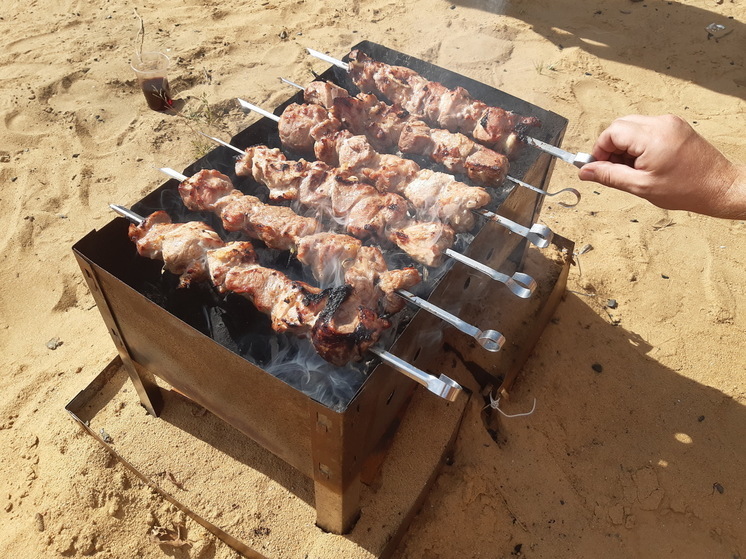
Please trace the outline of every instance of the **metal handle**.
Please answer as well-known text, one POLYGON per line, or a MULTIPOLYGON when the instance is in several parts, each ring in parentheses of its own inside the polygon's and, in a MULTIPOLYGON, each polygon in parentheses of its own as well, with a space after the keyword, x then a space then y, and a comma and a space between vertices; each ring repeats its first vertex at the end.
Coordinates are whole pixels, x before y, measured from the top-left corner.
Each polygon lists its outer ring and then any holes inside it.
MULTIPOLYGON (((562 202, 557 202, 561 206, 567 208, 575 207, 580 202, 581 196, 578 190, 569 187, 553 193, 540 189, 530 184, 508 175, 507 179, 523 187, 544 195, 552 197, 566 192, 570 192, 576 196, 575 203, 569 204, 562 202)), ((587 154, 577 154, 580 155, 589 155, 587 154)), ((592 159, 592 156, 588 156, 592 159)))
POLYGON ((553 237, 553 233, 549 227, 539 224, 535 224, 528 228, 488 210, 478 209, 480 210, 473 210, 474 212, 498 223, 512 232, 528 239, 533 244, 539 248, 546 248, 550 243, 553 237))
POLYGON ((597 160, 590 154, 582 152, 578 152, 575 156, 572 164, 579 168, 583 167, 584 165, 597 160))
POLYGON ((467 265, 495 280, 505 284, 512 293, 521 298, 530 298, 536 288, 537 284, 532 277, 525 273, 517 272, 511 276, 497 271, 482 263, 450 249, 446 249, 445 253, 450 257, 467 265))
POLYGON ((463 389, 458 383, 443 374, 437 377, 424 372, 396 356, 382 349, 375 347, 370 347, 368 350, 377 355, 383 361, 396 370, 427 388, 431 392, 449 401, 455 401, 460 393, 463 389))
POLYGON ((443 309, 423 299, 404 289, 400 289, 395 292, 407 300, 429 312, 455 327, 462 332, 474 338, 485 349, 492 352, 498 352, 506 341, 502 334, 494 330, 481 330, 456 316, 449 313, 443 309))
POLYGON ((332 64, 345 70, 349 70, 349 64, 345 63, 342 61, 320 52, 310 48, 306 48, 307 52, 312 56, 332 64))

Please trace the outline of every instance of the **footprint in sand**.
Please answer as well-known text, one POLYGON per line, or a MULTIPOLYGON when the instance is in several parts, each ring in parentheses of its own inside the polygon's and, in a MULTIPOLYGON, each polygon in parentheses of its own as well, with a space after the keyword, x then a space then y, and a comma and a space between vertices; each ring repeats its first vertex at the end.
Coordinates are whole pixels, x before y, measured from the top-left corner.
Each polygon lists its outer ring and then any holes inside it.
POLYGON ((34 132, 39 129, 38 124, 38 117, 33 113, 19 109, 15 109, 6 113, 3 118, 4 125, 7 131, 30 138, 42 136, 46 132, 34 132))

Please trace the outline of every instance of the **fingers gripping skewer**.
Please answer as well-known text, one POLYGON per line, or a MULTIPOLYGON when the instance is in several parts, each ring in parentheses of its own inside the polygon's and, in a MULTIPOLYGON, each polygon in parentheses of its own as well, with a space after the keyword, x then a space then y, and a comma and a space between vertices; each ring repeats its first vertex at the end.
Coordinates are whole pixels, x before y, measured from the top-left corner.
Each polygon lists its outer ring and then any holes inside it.
MULTIPOLYGON (((523 134, 519 134, 519 139, 523 142, 539 149, 547 153, 579 168, 591 162, 596 160, 591 154, 580 152, 576 153, 572 153, 552 145, 523 134)), ((307 48, 307 52, 311 55, 347 71, 350 69, 349 64, 313 49, 307 48)))
MULTIPOLYGON (((536 283, 531 277, 526 274, 518 272, 510 276, 499 272, 466 256, 451 249, 446 249, 445 254, 450 257, 488 276, 494 280, 505 284, 510 290, 515 295, 522 298, 530 298, 536 287, 536 283)), ((232 150, 241 155, 246 154, 243 150, 220 139, 200 132, 204 136, 219 144, 232 150)), ((508 220, 503 220, 506 221, 502 225, 510 229, 509 225, 518 228, 523 227, 508 220)), ((279 118, 262 110, 262 114, 266 116, 270 115, 275 118, 279 118)), ((536 236, 536 233, 524 228, 531 236, 536 236)), ((547 227, 545 229, 551 234, 551 232, 547 227)), ((173 175, 169 175, 175 178, 179 178, 173 175)), ((168 174, 166 170, 160 169, 168 174)))
MULTIPOLYGON (((578 190, 568 187, 553 193, 548 192, 516 178, 507 174, 506 179, 518 185, 543 195, 553 197, 567 192, 572 194, 576 197, 574 203, 558 202, 559 205, 566 208, 571 208, 576 206, 580 202, 581 196, 578 190)), ((285 78, 279 78, 282 82, 304 91, 306 89, 302 86, 285 78)))
MULTIPOLYGON (((466 334, 473 337, 484 349, 495 353, 500 350, 505 341, 503 335, 494 330, 487 330, 483 331, 439 307, 403 289, 399 289, 395 292, 405 300, 422 309, 432 314, 466 334)), ((134 222, 138 219, 142 221, 142 217, 120 206, 111 205, 112 209, 134 222)), ((170 168, 159 168, 160 171, 174 179, 184 182, 188 177, 170 168)), ((238 148, 230 147, 242 153, 238 148)), ((504 277, 509 280, 508 276, 504 277)))
MULTIPOLYGON (((446 375, 435 376, 428 374, 382 348, 372 347, 369 350, 394 369, 424 386, 430 391, 448 401, 455 401, 462 390, 461 386, 446 375)), ((140 225, 144 222, 145 218, 125 207, 110 203, 110 208, 133 223, 140 225)), ((184 176, 168 168, 175 175, 184 176)))

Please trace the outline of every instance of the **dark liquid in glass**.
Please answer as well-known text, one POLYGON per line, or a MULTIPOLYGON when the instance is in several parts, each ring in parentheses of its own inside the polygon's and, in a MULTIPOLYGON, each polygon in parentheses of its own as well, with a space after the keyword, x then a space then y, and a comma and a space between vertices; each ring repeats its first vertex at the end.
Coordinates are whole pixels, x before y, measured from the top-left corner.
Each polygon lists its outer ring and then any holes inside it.
POLYGON ((149 108, 156 111, 164 111, 173 106, 168 79, 164 77, 157 77, 144 80, 141 83, 141 88, 148 104, 149 108))

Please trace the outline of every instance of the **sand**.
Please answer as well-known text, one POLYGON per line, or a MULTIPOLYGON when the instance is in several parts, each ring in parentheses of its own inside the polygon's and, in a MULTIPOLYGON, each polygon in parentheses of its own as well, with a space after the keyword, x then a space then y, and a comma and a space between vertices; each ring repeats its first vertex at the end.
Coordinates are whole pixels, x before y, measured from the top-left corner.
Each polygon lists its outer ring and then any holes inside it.
MULTIPOLYGON (((615 117, 630 113, 682 115, 731 158, 746 161, 744 39, 744 4, 733 0, 587 2, 583 0, 352 2, 167 0, 155 3, 8 0, 0 17, 2 141, 0 145, 0 260, 0 551, 4 557, 193 557, 221 559, 238 556, 131 475, 68 418, 63 406, 107 364, 116 351, 69 248, 82 236, 112 219, 108 203, 132 204, 163 181, 152 165, 184 168, 206 149, 192 129, 232 134, 255 120, 237 109, 232 100, 239 95, 272 107, 290 94, 276 79, 281 75, 302 83, 327 66, 304 55, 306 45, 340 56, 361 39, 370 39, 489 84, 569 118, 564 146, 587 151, 598 133, 615 117), (171 82, 183 117, 149 111, 129 67, 139 25, 134 9, 145 20, 145 50, 161 50, 172 56, 171 82), (184 524, 191 546, 164 547, 146 537, 153 524, 184 524), (705 25, 721 22, 733 32, 718 40, 708 38, 705 25)), ((457 441, 454 464, 444 470, 396 553, 399 558, 505 557, 743 557, 746 553, 746 460, 743 443, 746 432, 746 252, 746 224, 663 210, 628 195, 579 181, 572 166, 556 164, 551 189, 573 186, 584 194, 579 207, 568 210, 547 199, 540 220, 581 247, 592 245, 571 271, 567 297, 527 363, 504 409, 511 413, 537 408, 531 416, 500 420, 496 442, 484 429, 477 400, 471 402, 457 441)), ((280 544, 272 556, 289 557, 280 544)))

